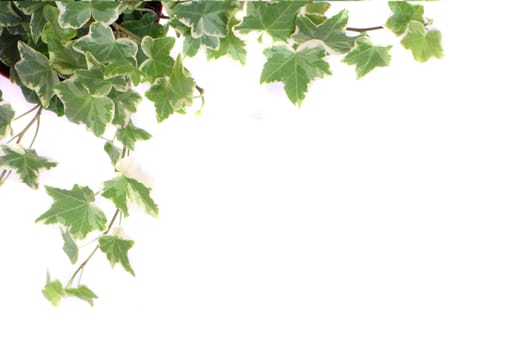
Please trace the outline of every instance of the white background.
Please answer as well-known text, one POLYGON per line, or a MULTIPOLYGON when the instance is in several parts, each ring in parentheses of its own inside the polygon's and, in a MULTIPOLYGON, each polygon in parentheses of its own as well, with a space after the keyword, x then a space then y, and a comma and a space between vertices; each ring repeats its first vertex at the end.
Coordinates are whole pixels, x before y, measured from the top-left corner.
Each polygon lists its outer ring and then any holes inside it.
MULTIPOLYGON (((54 277, 66 281, 74 270, 61 250, 60 229, 32 223, 51 203, 44 190, 32 191, 13 178, 0 189, 0 349, 54 348, 59 349, 360 349, 523 349, 525 345, 524 221, 525 215, 525 168, 523 28, 518 2, 446 2, 426 4, 427 14, 442 32, 446 58, 418 65, 398 43, 392 51, 392 65, 355 82, 353 68, 333 61, 334 76, 312 84, 301 110, 290 104, 279 84, 258 86, 263 60, 258 48, 251 48, 246 68, 226 60, 207 63, 202 57, 185 61, 198 83, 206 89, 206 104, 201 117, 175 115, 158 126, 147 100, 133 119, 154 134, 154 140, 138 145, 135 158, 149 176, 161 213, 159 220, 136 212, 123 223, 127 234, 137 241, 130 255, 137 277, 133 278, 118 266, 113 271, 100 253, 87 268, 82 280, 100 296, 93 309, 83 302, 68 299, 55 309, 41 295, 47 268, 54 277)), ((36 147, 39 152, 60 162, 60 166, 42 176, 42 183, 69 189, 75 182, 96 189, 114 174, 98 140, 80 127, 47 113, 36 147)), ((349 8, 351 26, 382 24, 389 14, 386 2, 337 4, 349 8)), ((1 78, 0 87, 19 112, 25 111, 17 90, 1 78)), ((375 42, 387 44, 399 40, 389 34, 375 33, 375 42)), ((99 203, 111 213, 109 203, 103 200, 99 203)))

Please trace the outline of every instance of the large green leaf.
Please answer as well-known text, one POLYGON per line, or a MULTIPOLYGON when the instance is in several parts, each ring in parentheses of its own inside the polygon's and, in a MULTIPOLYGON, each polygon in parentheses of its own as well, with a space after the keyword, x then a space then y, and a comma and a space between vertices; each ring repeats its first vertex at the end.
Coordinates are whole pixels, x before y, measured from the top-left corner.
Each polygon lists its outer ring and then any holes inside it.
POLYGON ((411 4, 407 2, 403 1, 390 1, 389 6, 392 12, 392 14, 388 19, 386 23, 386 27, 396 34, 399 35, 403 34, 406 30, 408 26, 410 21, 416 21, 424 24, 424 7, 420 5, 415 4, 411 4))
POLYGON ((0 100, 0 139, 4 137, 6 135, 9 128, 10 124, 13 119, 15 115, 15 112, 10 104, 5 101, 0 100))
POLYGON ((192 37, 197 38, 204 36, 225 37, 228 32, 228 23, 232 15, 239 7, 239 3, 236 1, 224 0, 226 1, 197 1, 183 2, 174 6, 173 13, 179 21, 191 28, 191 33, 192 37))
POLYGON ((34 150, 24 148, 18 145, 5 145, 0 147, 3 153, 0 157, 0 167, 8 168, 16 172, 21 181, 30 187, 34 189, 38 188, 38 176, 41 170, 54 168, 58 164, 51 161, 46 158, 38 156, 34 150))
POLYGON ((115 107, 115 111, 114 118, 112 121, 113 124, 122 126, 127 125, 131 114, 136 112, 138 105, 142 99, 141 95, 134 91, 130 89, 124 92, 120 92, 113 89, 108 96, 114 103, 115 107))
POLYGON ((99 244, 100 248, 106 255, 112 267, 117 263, 120 263, 126 271, 135 277, 135 274, 130 264, 128 256, 128 252, 130 248, 134 245, 134 241, 130 240, 123 239, 115 236, 110 236, 106 235, 99 238, 99 244))
POLYGON ((265 31, 275 39, 279 40, 286 41, 295 30, 295 21, 300 9, 307 2, 299 1, 280 1, 274 2, 256 1, 254 2, 248 2, 247 9, 247 14, 243 19, 240 25, 235 28, 242 33, 247 33, 251 31, 265 31))
POLYGON ((41 33, 47 21, 43 13, 44 6, 47 4, 43 1, 16 1, 15 3, 18 8, 26 15, 31 16, 30 25, 30 31, 34 42, 38 41, 41 33))
POLYGON ((441 58, 443 55, 443 50, 441 44, 441 32, 437 30, 427 30, 423 24, 419 22, 413 21, 409 23, 408 31, 401 43, 405 48, 411 50, 415 60, 419 62, 426 62, 432 57, 441 58))
POLYGON ((73 28, 77 29, 83 27, 90 19, 92 17, 98 22, 106 24, 110 24, 116 21, 120 14, 119 9, 121 5, 119 1, 58 1, 56 4, 60 12, 59 20, 62 28, 73 28))
POLYGON ((298 43, 304 43, 312 40, 322 42, 327 48, 331 49, 337 53, 346 53, 351 49, 355 42, 355 38, 348 37, 345 30, 348 20, 348 13, 345 9, 336 15, 317 25, 312 19, 306 16, 297 16, 297 30, 293 37, 294 40, 298 43))
POLYGON ((107 126, 113 118, 115 109, 115 105, 111 99, 105 96, 93 96, 79 83, 75 81, 66 81, 58 84, 55 90, 64 104, 66 117, 75 123, 82 123, 97 136, 101 136, 104 132, 107 126))
POLYGON ((115 39, 114 33, 110 27, 102 23, 95 22, 90 25, 89 34, 80 38, 74 43, 73 48, 78 51, 84 53, 89 52, 100 62, 104 64, 111 62, 129 61, 136 64, 136 56, 138 48, 137 44, 130 39, 124 38, 115 39))
POLYGON ((80 69, 86 69, 86 56, 72 49, 72 42, 64 43, 62 42, 54 36, 49 36, 47 40, 50 64, 60 75, 72 75, 76 71, 80 69))
POLYGON ((66 42, 76 37, 77 33, 76 29, 67 28, 63 28, 59 23, 58 16, 59 18, 59 12, 57 8, 50 5, 46 5, 43 9, 43 15, 47 22, 44 27, 41 33, 42 41, 48 43, 50 37, 56 38, 58 40, 62 42, 66 42))
POLYGON ((146 213, 154 216, 158 215, 158 208, 150 195, 151 189, 147 187, 137 180, 120 175, 108 181, 104 182, 102 196, 111 200, 112 200, 116 207, 121 210, 125 216, 129 216, 128 205, 130 203, 135 203, 144 209, 146 213))
POLYGON ((94 305, 94 301, 97 297, 97 295, 87 287, 84 285, 80 285, 76 288, 67 288, 66 287, 65 292, 68 296, 72 296, 80 299, 87 302, 88 303, 92 306, 94 305))
POLYGON ((384 67, 389 65, 391 58, 389 51, 392 46, 377 46, 372 44, 368 38, 364 37, 360 37, 357 41, 357 46, 348 53, 343 60, 344 63, 356 66, 356 76, 358 79, 369 73, 372 70, 377 67, 384 67))
POLYGON ((141 64, 139 68, 146 76, 146 77, 152 81, 157 78, 170 75, 175 62, 169 54, 175 43, 175 39, 171 37, 159 38, 157 39, 147 36, 143 38, 141 45, 142 50, 148 58, 141 64))
POLYGON ((331 74, 328 63, 323 59, 327 52, 318 47, 293 50, 283 46, 275 46, 265 50, 264 53, 267 58, 260 80, 261 83, 268 83, 278 81, 284 82, 284 87, 288 97, 295 104, 299 106, 304 99, 309 83, 316 78, 331 74))
POLYGON ((187 106, 191 106, 193 101, 193 94, 195 86, 195 82, 184 67, 182 63, 182 56, 179 55, 176 61, 170 76, 156 79, 149 90, 144 94, 147 98, 154 102, 158 121, 162 121, 166 119, 175 112, 184 113, 187 106))
POLYGON ((69 231, 74 239, 78 240, 83 239, 91 232, 96 230, 100 231, 104 230, 107 220, 103 212, 94 205, 95 195, 90 188, 78 185, 74 185, 71 190, 60 189, 54 187, 46 186, 46 191, 54 200, 54 202, 49 210, 36 219, 37 222, 42 222, 45 224, 52 224, 59 223, 64 225, 69 231))
POLYGON ((120 25, 129 31, 136 35, 140 37, 150 36, 156 38, 164 37, 167 31, 168 27, 157 23, 158 17, 156 14, 145 12, 143 16, 139 19, 129 20, 124 20, 120 25))
POLYGON ((15 66, 17 72, 20 79, 25 86, 33 90, 37 95, 41 103, 44 108, 48 107, 52 96, 53 96, 55 87, 59 82, 58 76, 51 66, 47 57, 21 41, 18 41, 18 48, 21 59, 15 66))
POLYGON ((229 27, 229 31, 226 37, 220 38, 219 48, 215 50, 211 49, 207 49, 207 59, 216 59, 226 55, 228 55, 233 59, 239 61, 243 66, 246 62, 246 55, 245 42, 237 37, 234 33, 233 26, 237 25, 240 22, 234 18, 230 22, 229 27))

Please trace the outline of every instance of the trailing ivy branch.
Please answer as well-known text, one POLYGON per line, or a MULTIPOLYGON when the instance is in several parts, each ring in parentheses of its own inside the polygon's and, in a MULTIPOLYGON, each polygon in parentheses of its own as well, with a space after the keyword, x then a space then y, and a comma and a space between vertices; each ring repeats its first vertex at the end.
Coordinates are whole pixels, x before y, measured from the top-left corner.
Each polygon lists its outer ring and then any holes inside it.
POLYGON ((82 276, 92 258, 100 251, 106 256, 111 266, 120 265, 131 275, 135 274, 127 254, 135 243, 122 232, 121 221, 130 214, 128 207, 133 202, 147 214, 157 216, 159 211, 147 185, 120 170, 120 166, 130 155, 137 143, 151 139, 152 135, 134 124, 136 110, 143 97, 133 89, 143 83, 150 85, 144 96, 154 103, 157 121, 161 122, 173 115, 195 111, 194 100, 199 99, 203 109, 205 89, 196 83, 183 63, 203 50, 209 60, 227 56, 245 65, 247 55, 246 44, 252 32, 269 40, 260 40, 266 60, 261 72, 260 83, 281 82, 290 101, 300 107, 310 84, 315 80, 332 74, 326 57, 339 57, 342 63, 355 67, 356 78, 360 79, 376 68, 389 66, 391 45, 383 46, 375 44, 369 32, 387 29, 400 38, 400 45, 411 51, 415 60, 420 62, 442 57, 441 32, 431 28, 432 20, 424 17, 424 6, 413 2, 395 1, 387 3, 392 13, 384 24, 363 28, 351 27, 347 9, 328 16, 330 3, 321 1, 186 1, 156 2, 134 1, 119 2, 97 1, 1 1, 0 9, 0 73, 19 86, 27 101, 35 105, 30 110, 16 117, 12 106, 0 96, 0 186, 13 173, 29 187, 36 189, 40 172, 52 169, 59 164, 41 155, 33 148, 40 128, 42 110, 50 111, 74 123, 84 125, 88 132, 106 141, 103 147, 118 175, 102 183, 99 191, 77 184, 70 189, 45 186, 46 191, 53 201, 49 209, 35 220, 40 223, 58 225, 64 242, 63 249, 74 267, 70 279, 64 284, 48 274, 43 293, 52 305, 58 305, 65 296, 78 298, 92 305, 98 296, 82 282, 82 276), (110 221, 96 203, 101 200, 110 200, 114 207, 110 221), (80 251, 92 243, 96 246, 78 263, 80 251), (24 137, 32 129, 34 134, 27 146, 23 145, 24 137), (23 125, 23 118, 33 113, 33 117, 23 125), (182 45, 174 45, 181 39, 182 45))

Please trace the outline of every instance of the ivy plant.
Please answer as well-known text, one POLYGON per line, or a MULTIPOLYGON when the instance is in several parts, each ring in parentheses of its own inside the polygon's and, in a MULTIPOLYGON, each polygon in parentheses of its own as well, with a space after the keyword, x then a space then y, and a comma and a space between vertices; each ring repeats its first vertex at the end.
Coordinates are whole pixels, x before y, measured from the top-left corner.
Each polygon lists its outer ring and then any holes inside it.
POLYGON ((92 305, 97 296, 93 290, 82 283, 82 273, 95 253, 105 254, 111 266, 120 265, 130 274, 135 275, 127 254, 135 243, 124 235, 118 225, 129 213, 128 207, 132 202, 154 217, 159 211, 148 185, 119 172, 118 163, 130 155, 137 143, 151 139, 151 134, 133 124, 133 118, 139 104, 144 97, 154 102, 157 122, 162 122, 174 114, 186 113, 197 101, 203 102, 204 90, 183 64, 202 50, 210 60, 228 56, 244 65, 247 59, 246 43, 252 33, 259 37, 267 61, 261 69, 260 83, 282 82, 290 102, 300 107, 312 82, 331 74, 328 56, 336 56, 341 63, 354 67, 356 79, 360 79, 375 69, 390 65, 392 45, 382 46, 374 43, 368 32, 379 30, 389 30, 398 37, 397 44, 410 50, 415 60, 420 62, 442 57, 441 34, 425 16, 423 4, 400 1, 385 3, 392 13, 383 24, 367 28, 350 27, 348 10, 329 15, 330 1, 181 1, 149 2, 133 1, 0 1, 0 73, 20 87, 24 97, 35 106, 17 117, 12 105, 0 98, 0 186, 12 174, 33 190, 39 187, 38 176, 43 171, 52 171, 58 164, 41 155, 34 146, 44 109, 50 111, 70 122, 84 125, 86 131, 106 140, 102 154, 106 153, 117 172, 116 176, 106 181, 97 190, 76 183, 72 188, 44 187, 51 201, 49 209, 36 218, 36 222, 56 226, 64 242, 63 249, 73 265, 71 278, 63 282, 48 275, 42 292, 52 305, 58 305, 64 297, 78 298, 92 305), (114 205, 113 212, 108 214, 99 208, 99 201, 107 199, 114 205), (97 242, 90 252, 79 248, 87 240, 97 242), (134 90, 138 84, 148 84, 143 96, 134 90))

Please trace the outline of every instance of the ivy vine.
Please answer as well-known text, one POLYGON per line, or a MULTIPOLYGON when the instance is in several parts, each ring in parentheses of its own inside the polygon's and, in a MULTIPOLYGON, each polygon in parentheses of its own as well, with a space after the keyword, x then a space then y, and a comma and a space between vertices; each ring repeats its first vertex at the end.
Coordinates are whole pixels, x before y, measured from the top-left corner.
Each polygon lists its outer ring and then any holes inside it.
POLYGON ((367 32, 388 29, 400 38, 400 45, 411 51, 415 60, 420 62, 442 57, 441 34, 424 15, 424 8, 421 4, 402 1, 388 2, 391 14, 384 24, 366 28, 350 27, 347 9, 328 17, 330 2, 317 1, 170 1, 156 2, 134 1, 0 1, 0 73, 19 86, 27 101, 35 105, 30 110, 17 116, 13 107, 0 96, 0 186, 13 174, 33 190, 39 187, 38 177, 41 172, 51 170, 59 164, 39 154, 34 147, 38 134, 43 110, 51 111, 73 123, 84 125, 88 131, 105 140, 104 149, 116 171, 116 176, 104 182, 98 190, 77 184, 69 189, 45 186, 45 190, 52 200, 51 207, 35 220, 42 224, 57 224, 64 243, 63 248, 73 266, 71 277, 64 283, 48 275, 42 294, 56 307, 64 297, 76 297, 93 305, 97 295, 82 282, 82 274, 92 257, 99 251, 106 256, 111 266, 119 264, 130 274, 135 275, 127 254, 135 242, 124 235, 120 226, 123 219, 130 214, 128 208, 131 203, 140 207, 149 215, 156 216, 159 211, 147 185, 119 171, 119 163, 129 157, 137 143, 151 139, 151 134, 133 124, 133 115, 143 97, 134 88, 145 83, 149 86, 143 96, 153 102, 158 123, 174 114, 186 113, 196 102, 204 105, 204 91, 184 65, 184 61, 204 50, 209 60, 228 56, 244 65, 247 58, 246 42, 250 33, 270 38, 270 45, 263 50, 267 61, 262 68, 260 83, 281 82, 291 103, 300 106, 312 81, 331 74, 328 56, 340 57, 342 63, 355 67, 356 79, 362 78, 376 68, 389 66, 391 46, 375 45, 367 32), (96 205, 103 198, 112 202, 114 209, 109 216, 96 205), (87 240, 97 242, 91 251, 81 252, 78 244, 87 240), (175 42, 182 40, 181 49, 176 49, 175 42))

